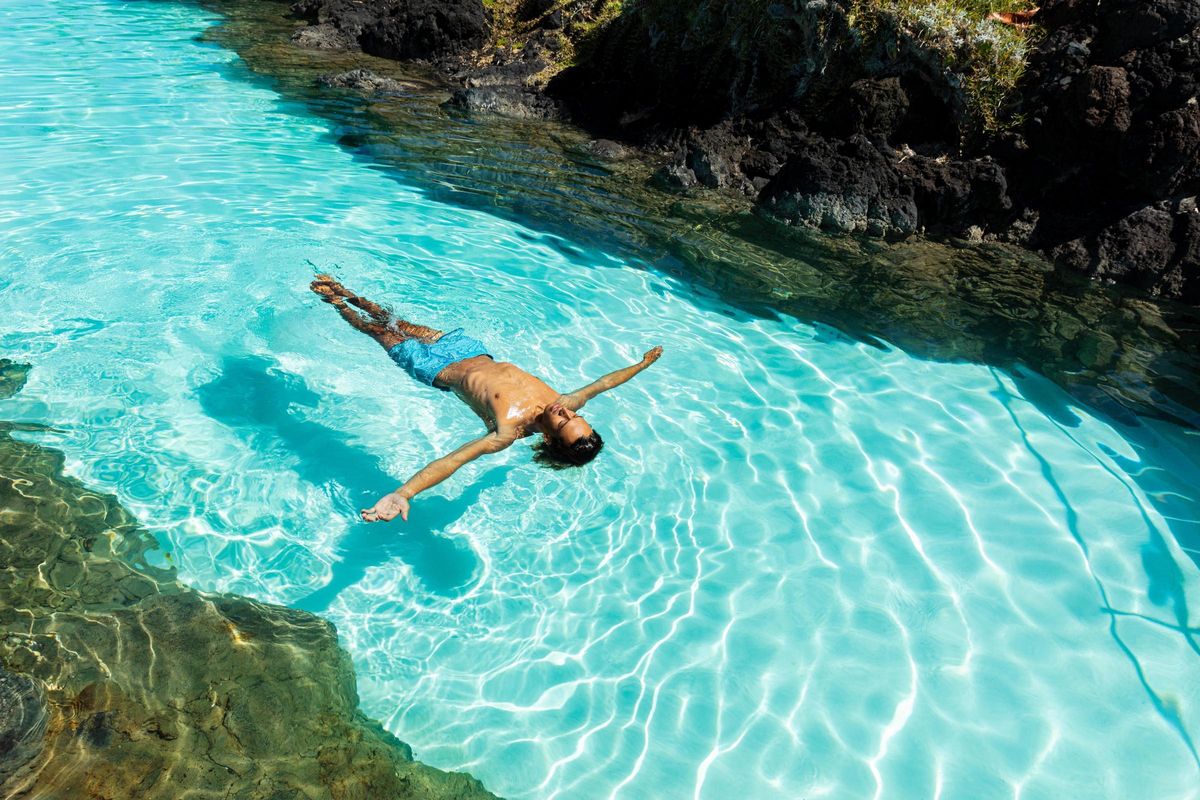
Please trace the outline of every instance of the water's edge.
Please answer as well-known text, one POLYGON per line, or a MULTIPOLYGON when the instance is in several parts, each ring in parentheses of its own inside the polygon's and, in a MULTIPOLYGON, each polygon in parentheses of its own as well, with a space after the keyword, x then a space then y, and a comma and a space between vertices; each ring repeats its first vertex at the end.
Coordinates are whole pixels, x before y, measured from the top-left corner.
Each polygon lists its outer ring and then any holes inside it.
MULTIPOLYGON (((6 796, 49 798, 178 798, 182 786, 194 798, 262 798, 291 797, 485 800, 496 797, 468 774, 443 772, 413 760, 410 748, 360 712, 354 669, 331 624, 309 613, 228 594, 201 593, 177 582, 174 571, 151 567, 145 556, 159 545, 111 495, 95 492, 64 474, 62 453, 10 436, 32 426, 0 422, 0 596, 0 731, 0 740, 14 744, 0 754, 0 787, 6 796)), ((23 386, 30 367, 0 358, 0 400, 12 396, 23 386)))

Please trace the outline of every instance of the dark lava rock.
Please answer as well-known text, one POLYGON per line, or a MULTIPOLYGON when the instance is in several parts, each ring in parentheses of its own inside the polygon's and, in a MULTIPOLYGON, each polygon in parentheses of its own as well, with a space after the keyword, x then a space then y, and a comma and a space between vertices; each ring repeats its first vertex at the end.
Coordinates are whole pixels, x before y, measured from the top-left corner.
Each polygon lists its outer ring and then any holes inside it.
POLYGON ((929 157, 881 148, 860 135, 844 141, 812 136, 807 147, 791 158, 762 191, 759 206, 771 216, 792 224, 800 224, 838 232, 894 237, 921 232, 962 233, 971 227, 984 226, 996 213, 1008 210, 1005 174, 998 164, 986 159, 962 160, 929 157))
POLYGON ((294 16, 313 22, 314 33, 298 32, 292 39, 328 50, 343 40, 332 32, 338 32, 346 41, 355 42, 367 53, 394 59, 430 59, 483 45, 490 30, 490 22, 481 0, 376 0, 372 3, 361 0, 300 0, 290 7, 294 16))
POLYGON ((669 189, 680 189, 685 190, 694 188, 700 185, 697 177, 691 169, 681 163, 672 163, 663 166, 656 171, 653 178, 654 182, 660 186, 669 189))
POLYGON ((1197 209, 1197 198, 1193 196, 1162 201, 1142 207, 1085 235, 1054 243, 1048 253, 1062 263, 1102 279, 1134 285, 1151 293, 1182 299, 1193 304, 1200 303, 1200 213, 1197 209))
POLYGON ((775 4, 765 18, 760 6, 739 0, 715 0, 700 4, 629 3, 629 7, 590 42, 583 59, 551 80, 548 91, 568 104, 575 118, 598 131, 630 138, 654 129, 707 128, 733 116, 789 107, 816 85, 841 73, 845 54, 835 43, 850 40, 844 2, 775 4))
POLYGON ((525 22, 529 22, 539 18, 551 11, 558 4, 558 0, 522 0, 517 10, 516 17, 518 21, 525 22))
POLYGON ((42 750, 49 716, 44 689, 40 682, 26 675, 14 674, 0 667, 0 785, 36 757, 42 750))
POLYGON ((490 114, 519 119, 553 119, 559 117, 559 108, 556 102, 544 95, 515 86, 499 86, 469 87, 456 90, 445 104, 447 107, 466 111, 473 114, 490 114))
POLYGON ((346 72, 320 76, 317 81, 321 86, 350 89, 367 94, 402 94, 412 91, 415 87, 411 84, 391 78, 380 76, 370 70, 363 68, 358 68, 346 72))
POLYGON ((683 160, 700 184, 712 188, 729 189, 749 194, 753 194, 753 188, 741 169, 741 162, 751 148, 751 138, 726 126, 719 126, 710 130, 694 132, 689 138, 685 146, 683 160))
POLYGON ((372 2, 362 2, 362 0, 300 0, 290 6, 292 15, 318 25, 330 25, 343 32, 352 39, 356 39, 366 27, 374 24, 393 7, 397 4, 400 0, 376 0, 372 2))
POLYGON ((631 157, 633 153, 631 149, 615 141, 607 139, 595 139, 587 142, 585 148, 588 153, 604 160, 617 161, 631 157))
POLYGON ((1195 213, 1187 200, 1200 194, 1200 20, 1200 1, 1184 0, 1046 0, 1036 20, 1048 33, 1032 53, 1018 108, 1028 121, 1021 131, 1027 145, 1011 161, 1012 190, 1018 203, 1038 210, 1039 220, 1027 240, 1065 264, 1097 277, 1133 284, 1153 293, 1200 302, 1194 241, 1195 213))
POLYGON ((887 14, 872 18, 870 32, 853 26, 853 0, 812 0, 765 4, 728 0, 676 4, 652 1, 628 3, 614 21, 595 29, 599 0, 524 0, 517 6, 515 39, 486 52, 467 52, 487 40, 490 20, 480 0, 300 0, 292 10, 317 26, 304 37, 318 47, 348 35, 369 53, 403 59, 434 59, 462 85, 447 105, 472 112, 539 120, 568 115, 594 133, 673 153, 655 178, 669 188, 707 187, 754 197, 768 214, 794 223, 891 236, 927 231, 947 235, 989 236, 1034 248, 1092 276, 1198 302, 1194 212, 1186 210, 1200 188, 1200 0, 1043 0, 1025 78, 1001 113, 1012 127, 986 136, 967 96, 964 65, 887 14), (540 78, 556 66, 564 38, 576 42, 575 62, 540 89, 540 78))
POLYGON ((490 23, 481 0, 405 0, 389 5, 387 12, 365 27, 359 37, 360 47, 369 54, 396 59, 428 59, 483 45, 490 31, 490 23))

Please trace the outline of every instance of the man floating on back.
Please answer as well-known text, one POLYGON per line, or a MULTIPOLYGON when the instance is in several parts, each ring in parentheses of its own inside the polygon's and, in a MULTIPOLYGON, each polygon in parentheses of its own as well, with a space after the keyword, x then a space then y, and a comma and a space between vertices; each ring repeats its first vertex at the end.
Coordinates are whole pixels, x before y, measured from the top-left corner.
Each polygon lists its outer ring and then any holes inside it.
POLYGON ((395 362, 418 381, 455 394, 483 420, 488 433, 429 463, 395 491, 381 498, 372 508, 362 510, 361 517, 368 522, 392 520, 398 515, 407 521, 412 497, 448 478, 463 465, 483 455, 502 451, 519 438, 542 434, 537 460, 555 467, 580 466, 591 461, 604 445, 600 437, 577 411, 596 395, 623 384, 660 358, 662 347, 651 348, 639 363, 617 370, 569 394, 561 394, 541 380, 510 363, 494 361, 481 342, 466 335, 461 328, 445 332, 399 319, 380 306, 354 294, 328 275, 317 275, 310 288, 338 310, 345 320, 380 343, 395 362))

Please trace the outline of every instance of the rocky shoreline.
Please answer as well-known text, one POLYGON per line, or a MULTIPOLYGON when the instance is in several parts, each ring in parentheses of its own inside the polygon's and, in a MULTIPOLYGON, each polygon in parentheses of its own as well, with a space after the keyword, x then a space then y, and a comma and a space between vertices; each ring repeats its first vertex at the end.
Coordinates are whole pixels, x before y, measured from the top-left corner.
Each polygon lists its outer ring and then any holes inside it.
MULTIPOLYGON (((411 749, 359 711, 353 667, 331 624, 308 613, 234 596, 200 593, 178 583, 172 571, 150 566, 145 556, 158 545, 111 496, 96 493, 63 474, 60 453, 13 438, 10 431, 37 427, 0 422, 0 625, 0 791, 5 797, 74 800, 287 799, 368 800, 496 800, 480 783, 466 774, 446 773, 413 761, 411 749)), ((29 366, 0 359, 0 399, 12 396, 22 387, 29 366)))
MULTIPOLYGON (((795 0, 784 2, 642 0, 622 5, 603 0, 522 0, 512 3, 464 0, 302 0, 290 6, 292 15, 309 23, 292 37, 297 46, 343 49, 432 64, 455 89, 447 105, 471 112, 531 119, 568 119, 598 136, 634 146, 662 162, 656 182, 680 191, 706 187, 746 196, 763 216, 790 225, 893 239, 919 234, 1003 242, 1026 247, 1095 279, 1133 286, 1153 296, 1200 304, 1200 12, 1200 4, 1186 0, 1046 0, 1025 39, 1008 38, 1001 23, 880 13, 866 17, 862 0, 795 0), (1011 91, 995 88, 1010 79, 1011 91)), ((620 144, 601 141, 599 154, 620 153, 620 144)))

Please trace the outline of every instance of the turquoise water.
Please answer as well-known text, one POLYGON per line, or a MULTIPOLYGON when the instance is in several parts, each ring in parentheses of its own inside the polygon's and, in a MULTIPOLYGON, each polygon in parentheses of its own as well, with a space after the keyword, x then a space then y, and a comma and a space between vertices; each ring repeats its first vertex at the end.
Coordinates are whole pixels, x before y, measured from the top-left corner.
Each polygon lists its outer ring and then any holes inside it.
POLYGON ((509 798, 1064 798, 1200 797, 1200 644, 1197 567, 1183 547, 1197 531, 1200 436, 1159 422, 1115 428, 1040 379, 978 365, 937 363, 862 344, 791 318, 754 318, 662 275, 479 212, 441 204, 335 146, 327 126, 245 79, 231 53, 195 41, 212 17, 177 4, 33 0, 0 8, 0 352, 35 364, 28 386, 3 416, 57 426, 40 440, 67 452, 69 472, 114 494, 160 537, 185 581, 314 610, 335 622, 358 667, 363 705, 433 765, 470 771, 509 798), (353 511, 429 460, 477 434, 478 421, 450 397, 414 384, 307 291, 313 262, 414 320, 468 328, 509 358, 569 390, 663 343, 667 353, 655 368, 587 408, 609 449, 585 472, 551 473, 534 466, 526 445, 472 466, 418 500, 408 525, 361 526, 353 511))

